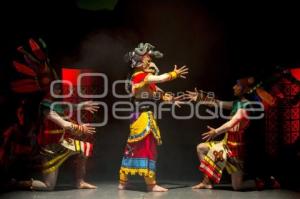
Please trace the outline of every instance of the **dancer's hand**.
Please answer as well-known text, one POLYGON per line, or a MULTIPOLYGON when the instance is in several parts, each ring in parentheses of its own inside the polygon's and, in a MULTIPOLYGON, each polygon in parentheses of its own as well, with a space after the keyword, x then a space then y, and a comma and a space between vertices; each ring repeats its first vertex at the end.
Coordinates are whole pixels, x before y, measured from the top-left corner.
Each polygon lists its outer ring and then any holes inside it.
POLYGON ((196 102, 200 93, 199 92, 196 87, 194 90, 195 91, 186 91, 186 94, 184 95, 185 99, 186 99, 190 102, 194 101, 195 102, 196 102))
POLYGON ((184 98, 184 94, 174 97, 173 101, 174 101, 175 106, 179 107, 180 108, 182 107, 179 105, 187 103, 183 100, 186 100, 184 98))
POLYGON ((182 101, 184 100, 184 96, 182 95, 176 96, 175 98, 174 94, 165 93, 163 99, 164 97, 164 101, 166 102, 176 104, 174 105, 180 108, 181 108, 180 104, 184 104, 186 102, 182 101))
POLYGON ((217 136, 216 130, 213 128, 209 126, 206 127, 210 130, 207 132, 202 134, 202 139, 208 141, 212 140, 213 139, 217 136))
POLYGON ((75 124, 71 124, 71 130, 76 133, 88 134, 92 134, 96 133, 95 127, 93 127, 89 124, 80 124, 82 125, 75 124))
POLYGON ((199 89, 195 88, 194 91, 186 91, 185 98, 187 100, 190 102, 194 101, 195 102, 200 101, 208 103, 206 104, 208 105, 212 103, 216 102, 215 95, 213 92, 206 92, 202 90, 197 90, 199 89))
POLYGON ((177 76, 181 78, 186 79, 186 75, 190 72, 188 72, 189 69, 185 66, 183 66, 179 68, 177 68, 177 65, 174 65, 174 70, 172 71, 176 72, 177 76))
POLYGON ((99 104, 98 102, 90 101, 86 101, 79 104, 79 105, 81 109, 88 111, 93 114, 93 113, 97 112, 99 108, 99 104))
POLYGON ((172 103, 174 100, 174 94, 169 92, 167 92, 163 94, 163 101, 172 103))
POLYGON ((93 127, 89 124, 83 124, 81 125, 83 128, 82 132, 85 134, 92 134, 96 133, 95 127, 93 127))

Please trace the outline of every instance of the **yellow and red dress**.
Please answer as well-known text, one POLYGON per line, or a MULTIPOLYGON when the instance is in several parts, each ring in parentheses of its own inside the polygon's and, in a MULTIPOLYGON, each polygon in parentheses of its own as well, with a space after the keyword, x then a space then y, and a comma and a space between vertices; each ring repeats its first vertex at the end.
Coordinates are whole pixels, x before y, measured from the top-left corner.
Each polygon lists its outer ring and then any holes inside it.
MULTIPOLYGON (((128 175, 137 175, 144 176, 147 184, 155 184, 156 161, 157 157, 157 145, 161 145, 161 140, 160 131, 158 127, 152 111, 149 109, 142 110, 138 110, 134 113, 132 115, 130 127, 130 132, 125 149, 124 154, 121 165, 120 171, 120 183, 126 183, 128 179, 127 178, 128 175)), ((133 74, 132 79, 133 92, 135 93, 138 89, 142 88, 146 89, 150 92, 155 92, 156 86, 155 84, 146 84, 145 79, 149 73, 144 72, 140 72, 133 74)))

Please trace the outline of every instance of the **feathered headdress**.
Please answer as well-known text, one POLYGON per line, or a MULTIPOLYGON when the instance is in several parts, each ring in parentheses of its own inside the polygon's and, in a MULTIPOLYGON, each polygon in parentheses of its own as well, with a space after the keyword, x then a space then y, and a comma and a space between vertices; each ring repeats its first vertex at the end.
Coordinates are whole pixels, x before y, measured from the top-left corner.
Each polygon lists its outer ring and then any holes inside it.
POLYGON ((277 102, 276 103, 276 98, 273 96, 262 87, 263 82, 259 82, 259 83, 255 85, 255 86, 250 89, 249 88, 248 94, 253 94, 255 95, 257 100, 258 100, 264 105, 264 109, 266 110, 270 108, 275 106, 277 102))
POLYGON ((142 65, 142 57, 146 55, 148 55, 155 58, 162 58, 163 56, 163 54, 161 52, 157 51, 154 50, 155 47, 149 43, 140 43, 133 51, 129 52, 125 55, 125 61, 127 62, 131 62, 131 66, 132 68, 139 67, 142 65))
POLYGON ((249 91, 253 85, 255 81, 256 80, 252 77, 244 77, 246 78, 242 78, 237 80, 237 84, 241 86, 244 92, 245 93, 249 92, 249 91))
POLYGON ((17 48, 17 51, 23 55, 23 60, 21 61, 14 60, 12 64, 16 71, 22 74, 22 78, 15 80, 11 82, 11 88, 14 92, 19 93, 31 93, 41 91, 48 91, 50 85, 52 80, 58 79, 57 75, 54 69, 50 65, 50 61, 47 54, 47 47, 45 43, 42 39, 35 40, 31 38, 28 40, 29 44, 29 52, 25 47, 21 46, 17 48))
POLYGON ((245 77, 247 78, 242 78, 238 80, 237 79, 237 84, 239 84, 242 88, 244 92, 245 93, 249 95, 254 95, 254 99, 257 101, 259 101, 263 104, 265 109, 275 106, 276 102, 276 98, 274 97, 262 87, 263 82, 260 82, 256 84, 254 84, 255 82, 255 78, 253 77, 245 77))

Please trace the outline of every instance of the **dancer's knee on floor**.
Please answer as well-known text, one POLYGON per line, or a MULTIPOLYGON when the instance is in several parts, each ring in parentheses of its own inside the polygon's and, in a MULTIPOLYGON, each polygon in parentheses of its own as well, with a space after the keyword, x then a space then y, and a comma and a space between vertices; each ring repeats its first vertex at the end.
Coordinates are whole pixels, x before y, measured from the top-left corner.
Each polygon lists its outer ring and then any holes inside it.
POLYGON ((46 182, 45 185, 46 185, 45 190, 48 191, 53 191, 55 188, 55 184, 54 183, 46 182))
POLYGON ((38 180, 34 180, 32 183, 32 189, 35 190, 46 191, 50 191, 54 190, 55 186, 55 184, 54 183, 44 182, 38 180))
POLYGON ((236 191, 240 191, 244 188, 240 185, 232 185, 233 190, 236 191))

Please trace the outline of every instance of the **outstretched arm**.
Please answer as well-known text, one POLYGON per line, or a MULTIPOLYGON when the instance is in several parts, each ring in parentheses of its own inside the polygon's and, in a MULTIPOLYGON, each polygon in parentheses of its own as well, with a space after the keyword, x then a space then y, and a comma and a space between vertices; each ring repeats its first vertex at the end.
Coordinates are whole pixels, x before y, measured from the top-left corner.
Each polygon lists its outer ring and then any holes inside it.
POLYGON ((72 123, 68 121, 65 120, 61 117, 54 111, 50 111, 52 110, 48 111, 44 111, 44 116, 45 114, 46 119, 48 119, 53 122, 57 125, 61 127, 61 128, 68 129, 68 130, 71 129, 71 125, 72 123))
POLYGON ((219 128, 215 129, 217 135, 219 135, 226 132, 231 129, 240 122, 241 122, 241 120, 245 118, 246 116, 247 118, 247 111, 244 109, 239 109, 233 117, 227 122, 221 126, 219 128))
POLYGON ((215 129, 211 127, 208 126, 208 127, 210 131, 207 132, 202 134, 203 138, 203 139, 208 141, 212 139, 216 136, 220 135, 228 131, 234 127, 236 125, 243 119, 246 117, 247 117, 247 111, 244 109, 239 109, 233 117, 227 122, 219 127, 215 129))
POLYGON ((212 93, 202 91, 203 90, 198 90, 196 87, 194 91, 186 91, 186 94, 182 96, 184 97, 182 98, 189 100, 191 103, 191 101, 200 102, 205 102, 205 105, 212 107, 217 106, 223 109, 231 110, 233 105, 233 101, 223 101, 216 99, 215 98, 213 93, 213 95, 209 95, 212 93))
POLYGON ((69 130, 75 134, 80 133, 85 133, 90 134, 95 133, 95 128, 90 126, 89 124, 85 124, 79 125, 73 123, 65 120, 54 111, 50 111, 52 110, 48 111, 44 111, 44 113, 45 117, 56 124, 62 128, 69 130))
POLYGON ((165 92, 160 88, 157 86, 156 87, 156 91, 160 93, 159 95, 161 98, 160 99, 165 102, 172 104, 174 104, 179 107, 181 107, 180 104, 184 104, 183 97, 182 97, 184 94, 176 96, 175 95, 174 93, 170 92, 165 92))
POLYGON ((148 83, 160 83, 173 80, 179 77, 182 78, 187 78, 184 76, 188 74, 188 68, 186 66, 180 67, 182 68, 177 69, 177 67, 175 64, 174 70, 168 73, 165 73, 161 75, 153 75, 151 74, 147 76, 145 80, 147 84, 148 83))
POLYGON ((73 109, 74 107, 77 111, 79 109, 88 111, 93 114, 94 113, 98 111, 99 107, 99 103, 92 101, 85 101, 83 102, 82 102, 78 104, 73 104, 73 109))

